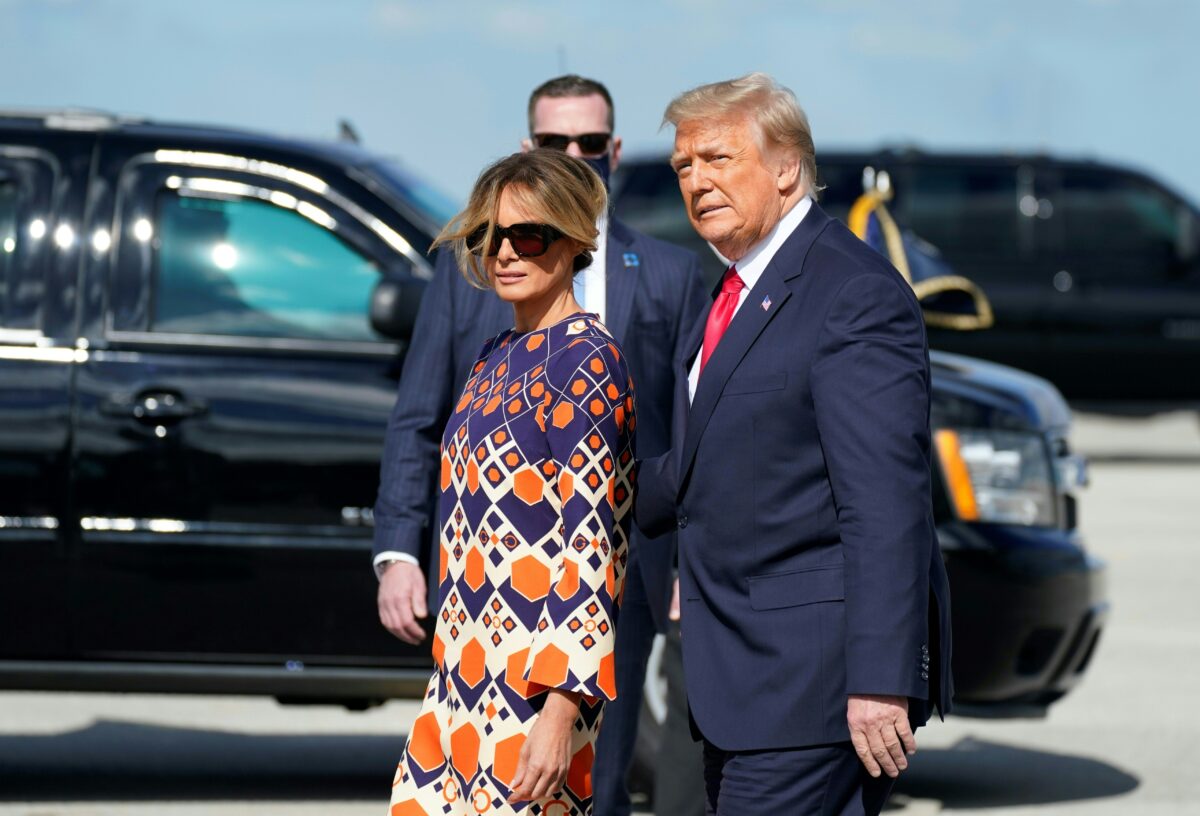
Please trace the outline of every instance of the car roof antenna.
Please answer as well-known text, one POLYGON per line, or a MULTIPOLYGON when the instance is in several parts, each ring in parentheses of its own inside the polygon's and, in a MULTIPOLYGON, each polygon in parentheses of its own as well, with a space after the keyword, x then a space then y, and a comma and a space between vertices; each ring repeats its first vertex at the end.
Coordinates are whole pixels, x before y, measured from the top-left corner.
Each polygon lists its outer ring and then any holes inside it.
POLYGON ((357 131, 348 119, 340 119, 338 125, 338 141, 353 144, 360 144, 361 140, 357 131))

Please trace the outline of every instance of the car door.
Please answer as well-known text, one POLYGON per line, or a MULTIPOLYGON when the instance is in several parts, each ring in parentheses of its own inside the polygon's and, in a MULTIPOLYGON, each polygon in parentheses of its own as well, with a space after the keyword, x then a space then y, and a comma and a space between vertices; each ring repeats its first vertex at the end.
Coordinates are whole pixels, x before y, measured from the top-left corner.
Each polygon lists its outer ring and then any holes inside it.
MULTIPOLYGON (((72 369, 84 353, 76 349, 73 318, 79 223, 91 141, 85 134, 53 134, 28 121, 24 129, 0 132, 0 661, 60 660, 69 656, 73 648, 70 627, 72 529, 65 523, 69 498, 67 472, 72 369)), ((9 665, 0 674, 8 678, 9 665)))
POLYGON ((1200 384, 1194 374, 1200 364, 1200 271, 1195 262, 1196 213, 1182 200, 1144 177, 1095 164, 1065 164, 1046 170, 1053 177, 1052 218, 1039 226, 1045 233, 1041 250, 1055 270, 1055 291, 1050 312, 1052 338, 1046 359, 1047 375, 1058 384, 1069 398, 1082 400, 1167 401, 1200 399, 1200 384))
POLYGON ((386 223, 395 219, 336 170, 292 167, 280 159, 202 151, 133 148, 109 144, 100 163, 111 176, 111 251, 104 279, 103 317, 78 380, 77 503, 87 583, 80 589, 78 637, 90 658, 245 663, 408 664, 428 661, 425 650, 405 648, 380 627, 375 609, 370 524, 382 441, 399 374, 400 347, 372 332, 367 315, 372 288, 383 276, 411 276, 419 259, 396 250, 408 244, 386 223))

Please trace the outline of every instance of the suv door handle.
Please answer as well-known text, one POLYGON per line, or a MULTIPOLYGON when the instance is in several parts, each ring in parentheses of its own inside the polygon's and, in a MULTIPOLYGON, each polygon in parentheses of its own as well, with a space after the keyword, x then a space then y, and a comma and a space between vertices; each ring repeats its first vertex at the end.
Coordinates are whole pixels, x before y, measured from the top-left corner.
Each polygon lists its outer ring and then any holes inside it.
POLYGON ((167 391, 145 391, 130 399, 111 398, 100 405, 100 412, 108 416, 132 418, 142 423, 156 425, 171 421, 176 421, 205 414, 208 410, 207 404, 199 400, 189 400, 179 393, 167 391))

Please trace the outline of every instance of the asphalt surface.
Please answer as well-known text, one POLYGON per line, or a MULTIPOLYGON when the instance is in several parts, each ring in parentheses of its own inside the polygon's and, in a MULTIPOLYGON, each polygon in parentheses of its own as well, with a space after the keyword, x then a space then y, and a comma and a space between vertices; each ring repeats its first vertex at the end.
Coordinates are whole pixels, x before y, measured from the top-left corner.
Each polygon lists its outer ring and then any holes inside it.
MULTIPOLYGON (((1200 779, 1195 752, 1200 732, 1200 591, 1200 422, 1195 413, 1178 413, 1147 420, 1121 420, 1085 415, 1076 423, 1075 448, 1093 457, 1092 484, 1081 501, 1081 526, 1092 552, 1108 562, 1112 616, 1086 680, 1044 720, 986 721, 955 718, 920 731, 921 749, 899 787, 892 814, 1091 815, 1200 814, 1200 779)), ((169 814, 384 814, 392 770, 417 707, 399 702, 362 714, 327 708, 285 708, 265 699, 9 693, 0 695, 0 813, 27 816, 169 814)))

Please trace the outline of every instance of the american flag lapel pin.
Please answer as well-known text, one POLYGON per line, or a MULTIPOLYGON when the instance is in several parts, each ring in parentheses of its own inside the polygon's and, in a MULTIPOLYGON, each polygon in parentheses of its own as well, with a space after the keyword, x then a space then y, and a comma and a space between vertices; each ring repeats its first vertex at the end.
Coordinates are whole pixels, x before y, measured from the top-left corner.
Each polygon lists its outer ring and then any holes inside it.
POLYGON ((640 259, 637 253, 634 253, 624 253, 623 258, 624 268, 640 267, 640 259))
POLYGON ((772 304, 771 298, 767 294, 764 298, 761 304, 761 308, 762 308, 764 312, 769 310, 769 309, 772 304))

